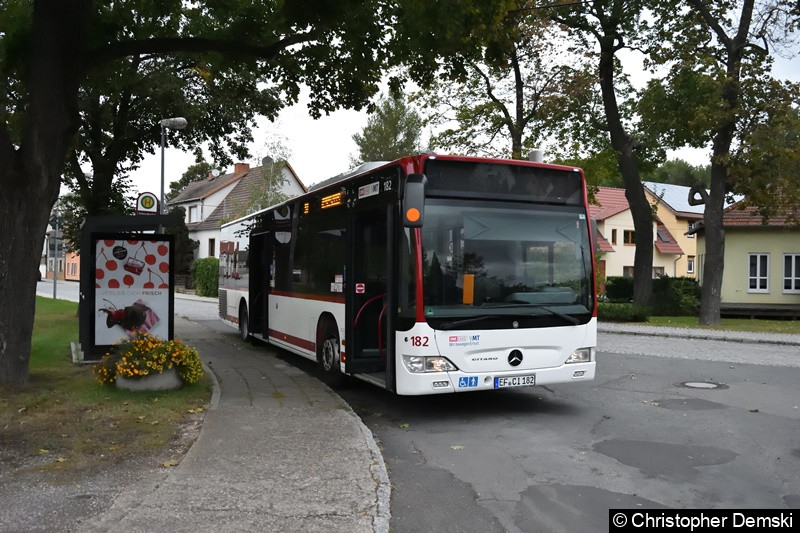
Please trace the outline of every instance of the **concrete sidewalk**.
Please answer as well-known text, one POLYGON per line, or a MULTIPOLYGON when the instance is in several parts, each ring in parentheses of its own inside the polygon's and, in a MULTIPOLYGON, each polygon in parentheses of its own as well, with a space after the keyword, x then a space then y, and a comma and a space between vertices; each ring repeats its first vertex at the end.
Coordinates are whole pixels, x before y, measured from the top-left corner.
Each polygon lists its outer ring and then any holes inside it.
POLYGON ((252 531, 387 532, 389 527, 389 482, 381 454, 370 432, 342 399, 317 379, 281 361, 268 350, 225 339, 198 324, 176 317, 175 335, 197 349, 217 379, 214 395, 199 437, 178 466, 143 481, 125 491, 106 512, 80 527, 80 531, 172 532, 212 530, 216 532, 252 531))

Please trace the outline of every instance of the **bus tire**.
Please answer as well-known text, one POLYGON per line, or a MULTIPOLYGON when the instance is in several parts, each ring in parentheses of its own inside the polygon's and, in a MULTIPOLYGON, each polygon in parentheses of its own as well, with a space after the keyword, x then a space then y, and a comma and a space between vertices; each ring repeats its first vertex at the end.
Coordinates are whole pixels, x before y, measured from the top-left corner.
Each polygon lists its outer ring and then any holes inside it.
POLYGON ((324 382, 331 387, 336 388, 340 388, 345 384, 346 376, 341 372, 340 365, 340 345, 338 333, 335 322, 329 318, 323 318, 320 322, 317 328, 317 358, 324 382))
POLYGON ((246 305, 243 302, 240 306, 239 315, 239 326, 240 336, 242 340, 246 342, 250 340, 249 319, 246 305))

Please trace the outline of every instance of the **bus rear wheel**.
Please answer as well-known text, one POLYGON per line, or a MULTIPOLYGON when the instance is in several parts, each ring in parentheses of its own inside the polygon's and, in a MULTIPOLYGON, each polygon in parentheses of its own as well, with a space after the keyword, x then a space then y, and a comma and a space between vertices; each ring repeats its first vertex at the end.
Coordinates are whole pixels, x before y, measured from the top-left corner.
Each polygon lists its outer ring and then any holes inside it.
POLYGON ((317 328, 317 358, 322 374, 323 381, 330 386, 336 388, 342 387, 345 383, 346 377, 341 371, 340 366, 340 344, 337 329, 335 323, 331 320, 323 320, 317 328))
POLYGON ((240 306, 239 317, 239 326, 240 336, 243 341, 250 341, 249 319, 246 306, 244 304, 240 306))

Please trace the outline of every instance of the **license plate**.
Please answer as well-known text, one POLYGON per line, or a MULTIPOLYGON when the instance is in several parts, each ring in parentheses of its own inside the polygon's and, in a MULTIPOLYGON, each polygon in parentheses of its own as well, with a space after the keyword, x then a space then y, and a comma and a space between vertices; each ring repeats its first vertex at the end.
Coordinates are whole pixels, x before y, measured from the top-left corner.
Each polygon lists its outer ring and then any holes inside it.
POLYGON ((494 389, 503 388, 514 387, 535 386, 535 374, 532 375, 504 377, 495 377, 494 382, 494 389))

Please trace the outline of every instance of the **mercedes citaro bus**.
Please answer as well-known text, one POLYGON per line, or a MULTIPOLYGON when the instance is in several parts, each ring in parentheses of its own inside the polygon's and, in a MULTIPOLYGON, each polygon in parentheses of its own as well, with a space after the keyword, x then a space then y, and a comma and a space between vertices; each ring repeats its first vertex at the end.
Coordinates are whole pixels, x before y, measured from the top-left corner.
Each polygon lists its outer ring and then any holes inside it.
POLYGON ((219 312, 223 320, 239 328, 242 338, 254 337, 318 362, 327 382, 336 386, 349 376, 364 380, 402 395, 421 395, 588 381, 594 379, 597 320, 593 243, 584 175, 579 168, 523 161, 423 154, 386 163, 366 165, 320 184, 307 193, 223 225, 220 248, 219 312))

